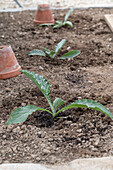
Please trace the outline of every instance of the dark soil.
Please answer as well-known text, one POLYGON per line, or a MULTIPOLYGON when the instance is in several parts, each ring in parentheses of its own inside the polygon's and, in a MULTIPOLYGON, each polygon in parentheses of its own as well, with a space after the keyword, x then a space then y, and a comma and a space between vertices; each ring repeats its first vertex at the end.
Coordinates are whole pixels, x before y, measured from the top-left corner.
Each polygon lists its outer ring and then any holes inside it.
MULTIPOLYGON (((72 29, 67 26, 60 29, 53 29, 52 26, 44 27, 34 26, 33 23, 35 12, 29 11, 14 13, 0 13, 0 34, 1 40, 0 45, 5 45, 10 44, 20 65, 24 69, 29 70, 44 76, 51 83, 51 98, 53 101, 56 97, 60 97, 65 100, 66 100, 68 104, 78 99, 87 98, 95 100, 106 106, 113 114, 113 35, 109 28, 104 20, 104 14, 108 14, 113 13, 113 9, 90 9, 86 10, 75 10, 72 14, 69 19, 74 25, 72 29), (45 57, 37 56, 28 56, 29 51, 35 49, 40 49, 40 46, 50 49, 54 49, 57 43, 64 38, 66 39, 66 43, 57 56, 60 56, 69 50, 80 50, 81 54, 73 59, 69 60, 51 60, 45 57)), ((49 108, 45 98, 33 83, 23 74, 19 75, 19 76, 4 80, 0 80, 0 125, 0 163, 22 162, 49 163, 51 164, 70 161, 77 158, 113 156, 113 121, 102 113, 88 109, 71 109, 61 114, 64 118, 59 119, 57 118, 53 119, 48 113, 37 112, 32 115, 23 123, 6 127, 6 123, 10 114, 15 108, 29 104, 33 104, 40 107, 49 108)), ((67 11, 53 11, 56 20, 62 20, 67 11)))

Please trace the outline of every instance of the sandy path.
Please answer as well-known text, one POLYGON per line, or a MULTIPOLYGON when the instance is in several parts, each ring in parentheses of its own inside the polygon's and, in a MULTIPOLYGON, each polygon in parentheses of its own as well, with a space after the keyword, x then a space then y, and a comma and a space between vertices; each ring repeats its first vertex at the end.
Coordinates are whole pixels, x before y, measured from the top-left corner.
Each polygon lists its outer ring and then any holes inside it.
MULTIPOLYGON (((111 5, 113 5, 113 0, 52 0, 51 2, 48 0, 43 1, 41 0, 18 0, 18 1, 22 6, 24 8, 32 8, 37 7, 37 4, 40 3, 48 3, 53 7, 58 8, 65 7, 63 8, 68 7, 73 7, 71 6, 75 7, 79 6, 82 7, 86 5, 92 5, 90 6, 95 5, 93 6, 98 5, 104 5, 105 7, 105 4, 110 6, 111 5)), ((11 8, 19 8, 17 4, 13 1, 15 0, 6 0, 4 1, 0 0, 0 10, 11 8)))

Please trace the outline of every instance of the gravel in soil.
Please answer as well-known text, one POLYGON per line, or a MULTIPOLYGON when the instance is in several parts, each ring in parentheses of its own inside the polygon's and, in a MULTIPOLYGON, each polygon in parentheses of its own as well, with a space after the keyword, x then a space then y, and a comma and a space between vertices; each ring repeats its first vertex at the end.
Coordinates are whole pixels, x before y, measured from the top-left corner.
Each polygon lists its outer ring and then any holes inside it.
MULTIPOLYGON (((113 9, 90 9, 86 10, 75 10, 70 17, 69 20, 73 23, 74 27, 71 29, 67 26, 60 29, 54 29, 50 26, 44 28, 32 24, 36 12, 27 11, 16 13, 1 13, 0 18, 0 34, 1 40, 0 45, 5 45, 10 44, 14 51, 17 59, 22 68, 39 74, 45 76, 52 86, 51 89, 51 98, 53 101, 56 97, 60 97, 65 100, 66 100, 68 104, 78 99, 87 98, 95 100, 106 106, 113 113, 113 50, 113 35, 103 18, 103 15, 113 13, 113 9), (71 60, 51 60, 46 57, 36 56, 28 56, 29 51, 33 49, 39 49, 41 45, 49 49, 54 49, 57 43, 64 38, 66 39, 66 43, 58 55, 59 56, 70 50, 80 50, 81 54, 73 59, 71 60)), ((23 162, 47 163, 51 164, 69 161, 78 158, 94 157, 113 156, 113 121, 102 113, 93 110, 85 109, 72 109, 60 114, 64 118, 59 119, 57 118, 53 119, 48 113, 36 112, 33 115, 29 116, 25 123, 21 123, 16 125, 11 125, 6 128, 6 123, 10 114, 15 108, 29 104, 33 104, 40 107, 49 108, 45 98, 38 89, 26 76, 22 74, 15 77, 4 80, 0 80, 0 143, 0 163, 23 162)), ((67 11, 54 11, 55 20, 63 20, 64 17, 67 11)))

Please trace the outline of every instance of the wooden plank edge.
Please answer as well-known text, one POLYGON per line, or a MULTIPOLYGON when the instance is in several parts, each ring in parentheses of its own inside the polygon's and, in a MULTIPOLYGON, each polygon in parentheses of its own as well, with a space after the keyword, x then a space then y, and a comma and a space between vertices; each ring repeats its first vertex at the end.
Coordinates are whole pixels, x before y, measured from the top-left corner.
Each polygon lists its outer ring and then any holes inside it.
POLYGON ((108 15, 104 15, 104 18, 106 22, 113 33, 113 14, 106 14, 108 15))

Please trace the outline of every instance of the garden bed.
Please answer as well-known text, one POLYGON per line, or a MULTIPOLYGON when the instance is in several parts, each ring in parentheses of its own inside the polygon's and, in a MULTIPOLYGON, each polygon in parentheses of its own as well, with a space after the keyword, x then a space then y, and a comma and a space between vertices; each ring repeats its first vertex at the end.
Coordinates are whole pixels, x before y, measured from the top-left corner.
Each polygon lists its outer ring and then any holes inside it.
MULTIPOLYGON (((34 26, 33 23, 35 12, 29 11, 14 13, 1 13, 0 18, 0 34, 1 40, 0 45, 5 45, 10 44, 14 51, 17 59, 22 68, 42 75, 51 83, 51 99, 53 100, 57 97, 61 97, 62 99, 67 101, 68 104, 78 99, 86 98, 95 100, 106 106, 113 114, 113 35, 103 18, 104 15, 113 13, 113 9, 90 9, 86 10, 75 10, 68 19, 75 25, 72 29, 67 26, 60 29, 53 29, 52 26, 44 27, 34 26), (38 56, 27 56, 30 50, 37 49, 41 46, 45 47, 49 49, 54 49, 57 43, 64 38, 66 39, 66 43, 62 49, 58 56, 60 56, 70 50, 80 50, 81 54, 74 58, 69 60, 51 60, 46 57, 38 56)), ((113 121, 102 113, 93 110, 85 109, 71 109, 61 114, 65 118, 58 119, 54 119, 47 113, 36 112, 30 116, 25 123, 14 125, 5 126, 10 114, 15 108, 29 104, 33 104, 40 107, 49 108, 45 98, 33 83, 23 74, 19 75, 19 76, 4 80, 0 80, 0 120, 1 124, 0 129, 0 163, 25 162, 29 162, 53 164, 63 162, 70 161, 77 158, 113 156, 113 121)), ((54 11, 55 20, 62 20, 67 11, 59 11, 54 11)))

